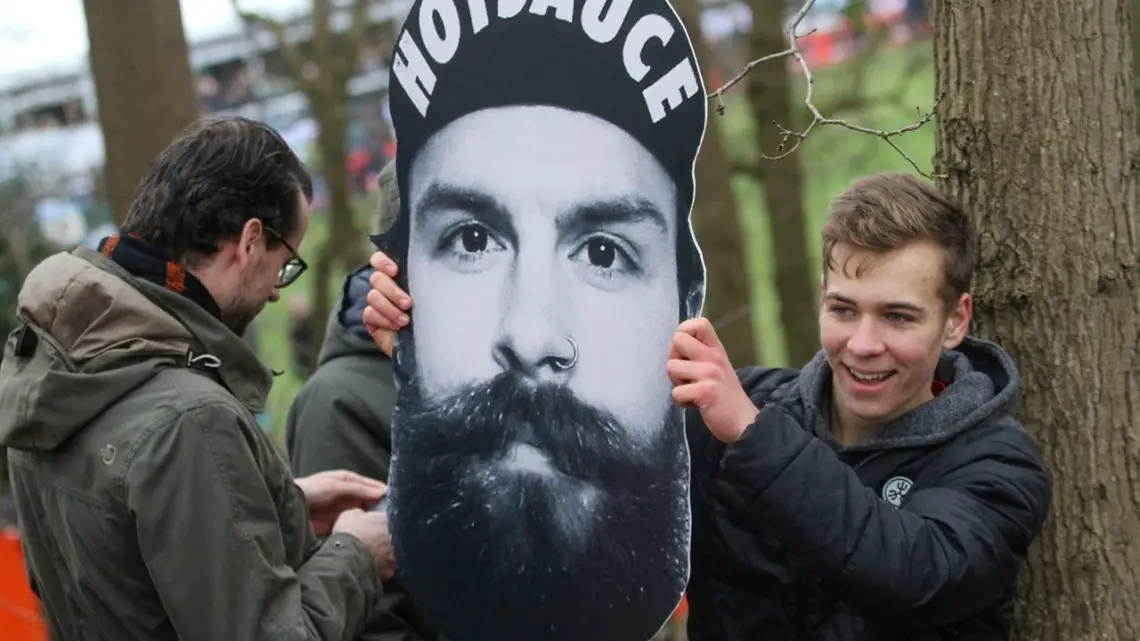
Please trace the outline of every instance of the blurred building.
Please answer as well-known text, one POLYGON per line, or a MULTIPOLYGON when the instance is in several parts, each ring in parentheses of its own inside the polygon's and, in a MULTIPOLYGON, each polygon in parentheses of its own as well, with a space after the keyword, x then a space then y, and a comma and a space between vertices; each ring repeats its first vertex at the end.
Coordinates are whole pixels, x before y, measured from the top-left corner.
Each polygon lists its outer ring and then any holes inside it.
MULTIPOLYGON (((103 166, 103 144, 93 81, 86 59, 69 66, 56 66, 0 86, 0 175, 15 172, 33 173, 40 182, 54 183, 62 196, 90 195, 96 188, 91 179, 103 166)), ((237 113, 268 122, 283 133, 303 157, 310 154, 317 132, 303 95, 293 87, 273 37, 264 31, 248 32, 238 23, 229 30, 189 44, 201 113, 237 113)), ((372 2, 368 14, 367 42, 350 85, 352 121, 349 145, 358 166, 370 166, 358 159, 382 153, 389 130, 384 120, 389 53, 401 21, 412 0, 381 0, 372 2)), ((308 15, 301 15, 286 22, 286 37, 292 43, 304 43, 312 33, 308 15)), ((336 10, 331 22, 338 31, 346 28, 350 19, 347 6, 336 10)))
MULTIPOLYGON (((100 186, 104 152, 93 80, 85 58, 69 67, 58 66, 0 85, 0 177, 17 171, 34 177, 38 191, 52 197, 82 201, 85 212, 101 208, 100 186)), ((189 43, 201 113, 237 113, 262 120, 277 128, 303 159, 310 160, 319 128, 311 116, 304 95, 294 88, 273 37, 263 30, 249 31, 235 22, 229 29, 189 43)), ((376 174, 395 150, 387 106, 388 69, 395 36, 413 0, 373 0, 367 14, 370 25, 350 88, 348 157, 344 159, 356 189, 363 192, 373 186, 376 174)), ((706 62, 707 85, 716 86, 750 60, 746 37, 753 18, 747 4, 739 0, 703 0, 702 31, 714 59, 706 62)), ((801 25, 801 32, 817 29, 817 34, 842 29, 842 9, 852 0, 816 0, 813 10, 801 25)), ((307 13, 286 21, 286 37, 291 43, 302 44, 310 37, 312 27, 307 13)), ((868 0, 871 14, 901 12, 908 0, 868 0)), ((336 9, 331 22, 338 31, 347 28, 350 17, 347 6, 336 9)), ((789 0, 784 20, 789 20, 802 5, 800 0, 789 0)), ((92 228, 110 221, 100 215, 88 221, 92 228)), ((322 185, 317 175, 318 209, 322 185)))

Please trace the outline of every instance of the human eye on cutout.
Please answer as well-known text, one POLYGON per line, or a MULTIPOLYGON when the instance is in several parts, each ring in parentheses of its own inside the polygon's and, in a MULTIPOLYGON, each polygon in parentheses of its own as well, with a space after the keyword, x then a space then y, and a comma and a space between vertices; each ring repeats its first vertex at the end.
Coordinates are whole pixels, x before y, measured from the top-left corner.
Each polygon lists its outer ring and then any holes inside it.
POLYGON ((588 280, 599 287, 607 289, 615 287, 623 280, 642 276, 645 270, 635 257, 636 253, 627 241, 613 234, 595 232, 582 239, 571 252, 570 259, 580 265, 585 272, 588 280))
POLYGON ((446 229, 440 237, 435 254, 438 258, 448 263, 459 271, 474 272, 480 271, 495 254, 506 250, 506 246, 489 227, 477 221, 468 219, 446 229))

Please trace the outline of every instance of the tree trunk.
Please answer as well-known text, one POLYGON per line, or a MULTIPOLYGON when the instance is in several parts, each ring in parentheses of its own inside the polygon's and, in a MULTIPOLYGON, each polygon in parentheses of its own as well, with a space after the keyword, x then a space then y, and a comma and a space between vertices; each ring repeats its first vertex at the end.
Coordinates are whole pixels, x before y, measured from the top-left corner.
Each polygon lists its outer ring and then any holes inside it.
POLYGON ((314 356, 314 365, 325 340, 327 323, 332 307, 332 300, 331 282, 332 266, 337 263, 335 248, 329 240, 318 251, 317 258, 314 262, 312 271, 313 287, 311 294, 310 316, 312 324, 312 335, 310 345, 311 352, 314 356))
POLYGON ((347 165, 347 93, 339 95, 345 89, 345 83, 335 83, 341 91, 334 89, 327 95, 309 97, 320 126, 318 142, 328 193, 328 207, 325 213, 328 224, 328 235, 321 253, 324 271, 316 270, 317 285, 314 291, 312 309, 314 318, 320 321, 314 325, 314 349, 319 351, 324 341, 325 327, 332 303, 328 281, 332 267, 339 265, 345 274, 366 263, 367 257, 363 250, 362 235, 356 224, 347 165))
POLYGON ((116 226, 122 223, 138 182, 152 159, 188 125, 198 118, 199 112, 178 0, 84 0, 92 74, 95 82, 100 126, 104 140, 106 163, 105 181, 108 200, 116 226))
MULTIPOLYGON (((719 115, 710 107, 708 122, 695 168, 696 188, 692 219, 695 232, 707 269, 707 287, 703 315, 712 321, 731 361, 739 367, 757 363, 757 353, 750 313, 751 290, 747 266, 744 258, 745 240, 737 215, 737 209, 731 180, 732 172, 723 141, 719 115)), ((692 40, 697 59, 707 61, 713 58, 702 36, 697 0, 675 0, 675 7, 692 40)), ((708 67, 703 70, 708 78, 708 67)))
MULTIPOLYGON (((1130 0, 1129 4, 1130 16, 1130 36, 1132 51, 1133 76, 1132 83, 1134 98, 1134 111, 1140 119, 1140 0, 1130 0)), ((1140 124, 1138 124, 1138 131, 1140 131, 1140 124)))
POLYGON ((1038 641, 1130 641, 1136 638, 1136 609, 1140 601, 1140 510, 1140 409, 1138 363, 1140 328, 1137 208, 1137 138, 1127 0, 1038 0, 1029 4, 983 0, 937 0, 932 4, 937 89, 947 95, 938 112, 936 172, 949 175, 940 184, 970 210, 981 240, 981 257, 975 289, 975 328, 978 335, 998 342, 1010 351, 1022 370, 1023 398, 1019 415, 1041 446, 1044 460, 1054 476, 1054 501, 1043 536, 1032 548, 1021 580, 1015 638, 1038 641))
MULTIPOLYGON (((819 277, 808 254, 804 209, 804 179, 800 153, 794 153, 778 161, 758 160, 757 172, 762 184, 773 243, 775 283, 789 366, 799 367, 807 363, 819 349, 817 298, 819 277)), ((747 78, 748 95, 756 131, 757 149, 770 156, 778 156, 781 133, 772 123, 777 122, 790 126, 795 120, 791 96, 793 85, 786 59, 757 66, 747 78)), ((752 20, 749 46, 753 59, 787 48, 782 19, 752 20)), ((749 0, 753 16, 779 16, 785 14, 786 0, 749 0)))

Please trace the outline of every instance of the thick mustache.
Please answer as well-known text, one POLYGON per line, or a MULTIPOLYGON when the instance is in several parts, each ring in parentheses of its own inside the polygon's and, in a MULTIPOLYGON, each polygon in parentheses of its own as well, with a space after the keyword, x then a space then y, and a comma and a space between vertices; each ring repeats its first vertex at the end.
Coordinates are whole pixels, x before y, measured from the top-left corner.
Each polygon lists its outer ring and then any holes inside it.
POLYGON ((428 460, 442 456, 491 461, 505 456, 513 445, 525 443, 543 452, 555 468, 568 475, 585 480, 595 480, 619 472, 632 454, 626 432, 611 413, 581 401, 566 386, 546 383, 533 384, 512 372, 505 372, 486 382, 467 386, 443 399, 429 402, 418 396, 418 389, 408 391, 418 397, 401 406, 412 408, 412 412, 397 412, 395 419, 399 449, 418 460, 428 460), (400 432, 400 425, 414 428, 416 433, 400 432))

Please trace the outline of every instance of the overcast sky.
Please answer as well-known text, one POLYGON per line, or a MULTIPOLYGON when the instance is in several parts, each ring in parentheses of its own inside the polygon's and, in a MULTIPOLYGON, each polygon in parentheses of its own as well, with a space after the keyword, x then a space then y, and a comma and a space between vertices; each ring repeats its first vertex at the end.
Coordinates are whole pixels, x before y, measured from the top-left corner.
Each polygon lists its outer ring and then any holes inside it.
MULTIPOLYGON (((47 72, 62 65, 73 65, 84 60, 88 47, 82 0, 0 0, 0 87, 11 83, 13 76, 25 77, 47 72)), ((188 39, 192 42, 236 26, 239 22, 232 9, 231 0, 181 0, 181 7, 184 26, 188 39)), ((294 15, 309 8, 311 0, 239 0, 242 9, 261 11, 277 16, 294 15)), ((850 0, 816 0, 814 18, 822 17, 828 7, 841 6, 850 0)), ((871 5, 879 10, 900 10, 906 0, 871 0, 871 5)), ((801 25, 801 31, 806 31, 809 25, 801 25)), ((714 25, 705 24, 706 30, 714 25)))
MULTIPOLYGON (((38 70, 83 60, 87 52, 87 39, 82 0, 0 0, 0 83, 14 75, 34 74, 38 70)), ((182 0, 181 5, 184 27, 188 38, 192 41, 232 27, 238 23, 229 0, 182 0)), ((240 0, 242 9, 261 10, 276 15, 293 14, 308 6, 310 0, 240 0)))

